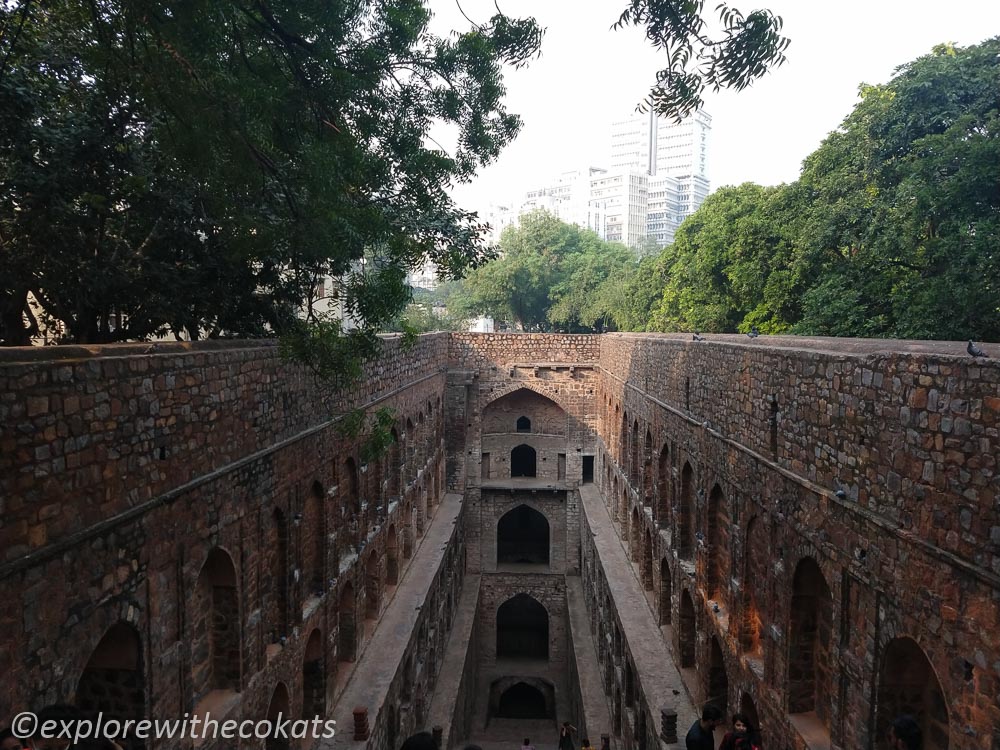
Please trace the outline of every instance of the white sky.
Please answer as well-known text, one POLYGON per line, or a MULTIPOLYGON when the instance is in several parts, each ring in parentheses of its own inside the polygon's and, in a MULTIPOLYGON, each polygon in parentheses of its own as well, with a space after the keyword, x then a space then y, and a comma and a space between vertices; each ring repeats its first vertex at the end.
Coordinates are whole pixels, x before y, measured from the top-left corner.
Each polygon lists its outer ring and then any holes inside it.
MULTIPOLYGON (((930 51, 935 44, 950 41, 964 47, 1000 34, 1000 3, 996 0, 955 0, 945 3, 922 0, 842 0, 833 4, 807 0, 762 0, 752 5, 734 4, 745 12, 763 5, 784 19, 784 33, 791 38, 786 64, 741 93, 706 94, 706 109, 713 117, 708 173, 713 188, 748 181, 772 185, 796 179, 803 159, 848 115, 857 100, 858 84, 886 82, 896 67, 930 51)), ((516 140, 469 185, 458 185, 452 192, 462 208, 484 211, 489 204, 506 202, 541 180, 577 166, 606 164, 611 121, 630 113, 647 92, 658 66, 658 57, 637 28, 610 30, 626 0, 498 0, 501 9, 511 17, 533 15, 546 30, 541 56, 524 69, 505 71, 508 110, 522 116, 525 124, 516 140)), ((469 28, 454 0, 430 0, 435 32, 469 28)), ((487 20, 495 10, 493 0, 461 0, 463 11, 475 21, 487 20)), ((710 0, 704 5, 711 10, 717 3, 710 0)))

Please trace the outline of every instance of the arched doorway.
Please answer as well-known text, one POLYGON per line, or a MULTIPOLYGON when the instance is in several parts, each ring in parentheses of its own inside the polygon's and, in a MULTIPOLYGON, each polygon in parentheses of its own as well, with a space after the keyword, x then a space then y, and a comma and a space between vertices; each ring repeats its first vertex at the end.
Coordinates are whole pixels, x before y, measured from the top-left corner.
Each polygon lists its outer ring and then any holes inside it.
POLYGON ((497 527, 497 564, 521 564, 548 565, 550 561, 550 529, 548 521, 543 514, 527 505, 520 505, 506 513, 499 521, 497 527))
POLYGON ((356 628, 355 605, 355 591, 352 583, 348 582, 344 587, 341 593, 338 610, 338 660, 342 662, 353 662, 356 657, 356 628))
POLYGON ((496 655, 498 659, 505 658, 548 660, 549 647, 549 629, 548 614, 544 606, 528 594, 520 593, 505 602, 498 608, 496 620, 496 655))
POLYGON ((645 590, 649 591, 653 590, 652 541, 652 538, 649 529, 645 529, 642 559, 642 580, 645 590))
MULTIPOLYGON (((120 621, 108 629, 92 653, 77 685, 75 703, 80 710, 91 715, 103 714, 105 720, 112 719, 122 722, 129 720, 138 721, 145 716, 145 689, 142 666, 142 654, 139 635, 131 625, 120 621)), ((126 736, 128 748, 135 750, 144 746, 144 741, 130 733, 126 736)))
POLYGON ((899 637, 889 643, 882 657, 878 678, 878 687, 876 707, 876 747, 880 750, 887 750, 886 737, 890 725, 894 718, 903 714, 912 716, 921 728, 924 750, 947 750, 949 743, 949 720, 946 700, 933 668, 920 646, 910 637, 899 637))
POLYGON ((667 558, 662 558, 660 568, 660 587, 659 610, 659 620, 661 625, 668 625, 671 623, 672 579, 668 561, 667 558))
POLYGON ((633 506, 630 518, 629 551, 631 560, 638 564, 641 560, 641 534, 642 532, 640 518, 638 509, 633 506))
POLYGON ((325 715, 325 671, 323 667, 323 641, 320 629, 315 627, 309 636, 303 658, 303 719, 310 720, 315 717, 325 715))
POLYGON ((719 485, 715 484, 710 492, 707 513, 707 550, 708 554, 707 575, 707 587, 710 598, 721 601, 727 575, 726 570, 726 561, 728 546, 728 515, 726 511, 726 500, 719 485))
POLYGON ((516 424, 516 432, 521 433, 531 433, 531 421, 527 416, 522 416, 517 419, 516 424))
POLYGON ((679 618, 679 647, 681 664, 681 668, 695 668, 696 641, 696 624, 695 613, 692 600, 688 591, 684 589, 681 595, 679 618))
POLYGON ((752 727, 756 732, 756 737, 750 737, 755 744, 759 745, 763 745, 763 732, 755 702, 749 693, 744 692, 741 697, 740 704, 740 712, 744 714, 750 722, 752 727))
POLYGON ((670 458, 668 446, 664 444, 659 455, 657 477, 657 518, 660 528, 669 528, 670 504, 670 458))
POLYGON ((281 736, 274 730, 279 721, 283 721, 290 717, 289 697, 287 688, 283 682, 278 682, 273 692, 268 706, 266 719, 271 723, 272 731, 265 741, 265 750, 289 750, 290 742, 288 736, 281 736))
POLYGON ((681 483, 679 503, 677 511, 677 538, 675 544, 680 559, 691 560, 693 556, 692 531, 693 505, 692 499, 693 471, 689 463, 685 462, 681 475, 681 483))
POLYGON ((534 448, 526 444, 521 444, 512 449, 510 458, 511 464, 511 477, 536 477, 536 452, 534 448))
POLYGON ((754 516, 747 525, 745 552, 745 567, 743 577, 743 589, 744 611, 740 636, 743 650, 753 658, 758 659, 762 658, 763 652, 761 639, 762 617, 759 601, 759 589, 768 572, 768 557, 770 553, 761 520, 758 516, 754 516))
POLYGON ((497 714, 497 718, 532 719, 543 719, 547 718, 545 697, 539 689, 524 682, 519 682, 504 690, 500 696, 497 714))
POLYGON ((393 523, 389 528, 387 533, 386 556, 386 579, 387 585, 394 586, 398 584, 399 567, 398 556, 398 543, 396 529, 393 523))
POLYGON ((377 620, 380 612, 381 596, 381 587, 379 563, 379 557, 374 550, 368 557, 365 568, 366 573, 365 578, 365 619, 371 621, 377 620))
POLYGON ((208 557, 199 575, 191 608, 189 612, 192 624, 192 670, 195 704, 213 690, 238 691, 240 686, 240 656, 243 644, 241 634, 236 571, 229 554, 220 548, 214 548, 208 557))
POLYGON ((652 507, 653 495, 653 445, 652 436, 648 428, 645 435, 644 451, 643 454, 643 471, 642 494, 644 506, 652 507))
POLYGON ((715 704, 722 712, 725 717, 728 713, 728 679, 723 654, 717 638, 713 635, 710 646, 710 664, 705 702, 715 704))
POLYGON ((788 671, 789 713, 815 713, 829 732, 831 685, 830 658, 830 645, 832 630, 832 594, 816 561, 808 557, 802 559, 795 568, 791 606, 788 671))

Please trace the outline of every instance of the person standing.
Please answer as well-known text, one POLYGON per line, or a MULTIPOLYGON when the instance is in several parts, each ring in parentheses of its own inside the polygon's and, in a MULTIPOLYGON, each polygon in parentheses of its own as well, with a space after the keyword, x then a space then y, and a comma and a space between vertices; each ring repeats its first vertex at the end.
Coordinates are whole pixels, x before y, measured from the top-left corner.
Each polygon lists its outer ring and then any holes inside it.
POLYGON ((564 721, 560 729, 559 746, 559 750, 575 750, 573 739, 573 735, 578 730, 567 721, 564 721))
POLYGON ((685 739, 686 750, 715 750, 714 729, 724 723, 723 712, 714 704, 709 703, 704 706, 701 718, 692 725, 685 739))
POLYGON ((534 746, 530 742, 530 738, 524 738, 523 743, 520 750, 535 750, 534 746))

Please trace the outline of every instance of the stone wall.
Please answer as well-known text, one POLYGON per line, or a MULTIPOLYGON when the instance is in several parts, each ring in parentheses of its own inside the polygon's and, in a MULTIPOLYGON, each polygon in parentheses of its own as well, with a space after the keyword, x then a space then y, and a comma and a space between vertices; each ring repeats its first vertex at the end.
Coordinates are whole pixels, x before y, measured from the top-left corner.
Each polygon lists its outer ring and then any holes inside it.
MULTIPOLYGON (((142 648, 146 716, 176 719, 197 708, 210 689, 222 689, 223 711, 263 717, 279 684, 289 687, 291 712, 301 716, 306 672, 316 669, 315 653, 305 660, 308 639, 319 633, 323 705, 329 710, 355 664, 341 653, 341 625, 353 632, 355 659, 365 651, 365 615, 377 617, 384 604, 390 537, 395 536, 396 567, 405 566, 443 487, 443 390, 447 337, 432 334, 404 353, 392 339, 355 391, 337 400, 304 372, 283 364, 274 345, 237 343, 11 350, 0 353, 0 541, 0 580, 8 605, 0 616, 0 671, 8 677, 0 688, 0 716, 75 698, 81 676, 104 633, 123 622, 136 632, 142 648), (353 406, 394 409, 403 463, 384 459, 365 467, 359 455, 359 439, 347 439, 337 430, 338 415, 353 406), (205 597, 229 617, 213 617, 205 597), (216 575, 217 563, 232 573, 216 575)), ((457 584, 437 604, 454 599, 457 584)))
POLYGON ((640 567, 646 532, 654 542, 650 557, 670 571, 667 582, 655 577, 657 592, 666 590, 671 611, 662 613, 678 657, 691 648, 697 669, 687 675, 693 694, 703 700, 724 678, 728 708, 752 706, 764 725, 766 746, 806 747, 802 736, 825 730, 836 748, 882 747, 872 727, 884 726, 914 685, 880 690, 895 679, 886 671, 887 654, 912 641, 915 671, 927 677, 917 694, 934 695, 938 681, 948 712, 945 731, 934 699, 910 705, 931 735, 950 735, 950 748, 981 748, 1000 742, 1000 705, 981 696, 1000 694, 1000 525, 1000 484, 994 467, 1000 451, 1000 364, 968 358, 957 344, 718 337, 698 343, 681 336, 602 336, 600 389, 601 483, 611 509, 619 519, 640 567), (681 604, 686 591, 695 605, 690 615, 681 604), (713 657, 712 639, 722 647, 713 657))

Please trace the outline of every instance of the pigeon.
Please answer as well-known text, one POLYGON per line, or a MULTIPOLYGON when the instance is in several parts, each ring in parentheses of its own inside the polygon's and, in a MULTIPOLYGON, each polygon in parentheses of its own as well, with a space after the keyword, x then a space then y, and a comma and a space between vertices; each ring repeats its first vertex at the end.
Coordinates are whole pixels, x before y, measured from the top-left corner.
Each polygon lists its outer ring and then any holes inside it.
POLYGON ((694 341, 704 341, 704 338, 700 336, 697 332, 695 332, 692 337, 693 342, 694 341))
POLYGON ((982 350, 971 340, 969 340, 967 347, 968 354, 974 357, 987 357, 988 355, 982 350))
POLYGON ((759 336, 759 331, 756 326, 752 326, 751 331, 747 333, 747 337, 752 339, 759 336))
POLYGON ((840 499, 845 499, 847 495, 846 494, 845 490, 841 488, 839 488, 835 491, 834 495, 840 499))

